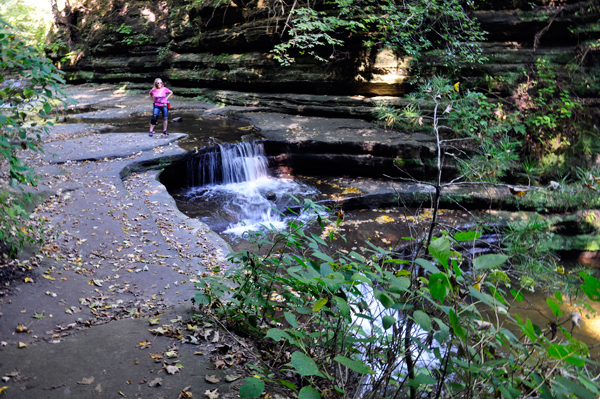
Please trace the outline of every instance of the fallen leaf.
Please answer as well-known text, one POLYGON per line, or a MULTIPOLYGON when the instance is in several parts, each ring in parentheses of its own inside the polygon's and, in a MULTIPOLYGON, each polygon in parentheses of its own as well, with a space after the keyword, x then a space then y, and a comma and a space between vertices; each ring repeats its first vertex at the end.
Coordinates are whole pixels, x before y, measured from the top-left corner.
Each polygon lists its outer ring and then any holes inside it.
POLYGON ((163 335, 169 330, 167 330, 162 327, 160 327, 153 329, 149 329, 149 331, 155 334, 163 335))
POLYGON ((217 375, 205 375, 205 380, 210 383, 216 384, 216 383, 220 382, 220 379, 215 376, 217 375))
POLYGON ((92 376, 93 377, 85 378, 85 377, 80 380, 82 381, 78 381, 77 384, 82 385, 90 385, 94 382, 95 378, 92 376))
POLYGON ((18 348, 26 348, 27 346, 25 343, 21 342, 18 343, 18 348))
POLYGON ((148 385, 150 387, 154 387, 163 385, 162 384, 162 378, 155 378, 155 379, 149 382, 148 385))
POLYGON ((204 355, 204 353, 199 351, 192 353, 195 355, 204 355))
POLYGON ((213 362, 217 370, 218 369, 222 369, 226 367, 226 363, 222 360, 218 359, 213 362))
POLYGON ((20 323, 19 323, 16 328, 16 331, 20 333, 29 333, 30 331, 27 326, 25 326, 20 323))
POLYGON ((155 354, 150 354, 151 358, 154 359, 162 359, 163 357, 163 355, 159 353, 155 354))
POLYGON ((509 190, 512 195, 521 196, 522 196, 530 190, 519 189, 511 187, 509 187, 509 190))
POLYGON ((232 375, 227 375, 225 376, 225 380, 228 382, 232 382, 237 380, 243 376, 235 374, 234 374, 232 375))
POLYGON ((180 368, 176 366, 172 365, 167 365, 166 368, 167 373, 172 375, 179 372, 180 370, 180 368))
POLYGON ((167 358, 174 358, 178 357, 178 356, 177 352, 173 351, 168 351, 164 353, 167 358))
POLYGON ((219 396, 218 389, 214 389, 216 390, 206 390, 204 394, 208 399, 218 399, 219 396))
POLYGON ((39 319, 43 319, 44 317, 44 312, 38 313, 40 312, 35 311, 32 315, 33 318, 39 319))
POLYGON ((190 385, 182 390, 181 391, 179 396, 178 399, 188 399, 193 398, 192 392, 190 391, 191 387, 190 385))
POLYGON ((3 393, 8 387, 9 386, 2 386, 4 387, 0 387, 0 393, 3 393))
POLYGON ((151 342, 146 339, 145 341, 139 341, 139 343, 138 347, 143 348, 141 349, 148 348, 150 345, 151 347, 152 342, 151 342))
POLYGON ((29 277, 25 277, 24 282, 27 283, 34 283, 34 280, 29 277))
POLYGON ((101 280, 97 279, 92 279, 92 280, 88 282, 88 284, 93 285, 100 287, 104 286, 103 285, 101 280))

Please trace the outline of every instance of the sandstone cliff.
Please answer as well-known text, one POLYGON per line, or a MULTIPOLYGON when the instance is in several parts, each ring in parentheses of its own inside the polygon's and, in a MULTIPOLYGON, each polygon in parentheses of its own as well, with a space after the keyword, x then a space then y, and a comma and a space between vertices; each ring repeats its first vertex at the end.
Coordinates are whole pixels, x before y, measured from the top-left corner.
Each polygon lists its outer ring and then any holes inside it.
MULTIPOLYGON (((279 39, 284 16, 276 9, 283 3, 270 0, 176 0, 112 1, 76 0, 64 11, 52 40, 51 55, 67 73, 70 82, 137 82, 149 84, 155 76, 161 76, 173 85, 190 88, 188 95, 200 94, 197 88, 206 88, 252 92, 379 96, 401 96, 409 87, 409 60, 394 56, 390 51, 364 50, 360 38, 348 36, 343 52, 335 63, 327 65, 307 57, 300 57, 290 67, 281 67, 270 52, 279 39)), ((492 91, 507 94, 534 59, 542 57, 557 65, 570 67, 572 73, 579 77, 572 82, 571 92, 581 97, 596 97, 600 75, 598 58, 600 34, 600 7, 596 1, 558 0, 540 0, 533 2, 518 0, 480 0, 472 14, 480 21, 489 39, 482 45, 489 61, 468 67, 461 72, 461 80, 469 80, 492 91)), ((421 61, 426 71, 433 74, 444 69, 444 59, 433 52, 421 61)))

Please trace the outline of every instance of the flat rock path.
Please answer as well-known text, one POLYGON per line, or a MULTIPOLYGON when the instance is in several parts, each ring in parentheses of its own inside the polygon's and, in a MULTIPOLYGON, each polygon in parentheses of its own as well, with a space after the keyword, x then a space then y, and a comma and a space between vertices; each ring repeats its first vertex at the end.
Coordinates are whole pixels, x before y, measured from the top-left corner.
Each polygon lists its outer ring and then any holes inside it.
MULTIPOLYGON (((153 398, 204 397, 206 390, 224 397, 237 396, 237 389, 230 388, 241 383, 242 368, 250 356, 243 340, 234 341, 221 334, 213 320, 190 320, 193 314, 194 283, 205 276, 227 268, 228 244, 205 225, 180 213, 163 185, 157 181, 157 169, 122 177, 126 168, 138 163, 183 153, 176 143, 184 134, 148 137, 147 133, 100 134, 106 127, 72 124, 54 126, 45 140, 44 154, 24 154, 41 178, 40 185, 30 191, 46 198, 34 211, 32 218, 45 221, 47 240, 41 252, 14 262, 29 270, 29 276, 10 283, 0 297, 0 371, 2 395, 8 398, 153 398)), ((119 107, 101 110, 108 120, 148 109, 148 101, 141 95, 120 96, 127 102, 128 112, 119 107)), ((106 99, 114 90, 93 96, 95 88, 70 89, 80 106, 93 103, 95 107, 120 105, 106 99)))

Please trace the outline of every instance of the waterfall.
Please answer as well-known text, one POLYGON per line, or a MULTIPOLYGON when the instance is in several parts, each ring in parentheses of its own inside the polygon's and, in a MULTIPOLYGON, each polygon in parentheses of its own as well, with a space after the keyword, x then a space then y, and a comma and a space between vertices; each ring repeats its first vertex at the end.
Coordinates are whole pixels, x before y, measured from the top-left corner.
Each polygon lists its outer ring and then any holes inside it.
POLYGON ((227 184, 254 181, 264 177, 268 177, 268 161, 264 153, 264 147, 262 143, 258 142, 241 142, 243 143, 225 144, 209 148, 192 157, 188 161, 188 187, 195 187, 222 184, 227 184))
POLYGON ((187 202, 197 204, 205 210, 199 217, 215 231, 238 236, 249 230, 259 230, 265 225, 271 225, 277 228, 285 228, 285 218, 276 210, 295 205, 289 195, 303 196, 316 194, 316 190, 288 179, 270 178, 268 171, 268 161, 264 153, 264 148, 262 142, 243 142, 235 144, 225 144, 204 149, 195 154, 188 159, 187 170, 188 189, 179 197, 187 202))

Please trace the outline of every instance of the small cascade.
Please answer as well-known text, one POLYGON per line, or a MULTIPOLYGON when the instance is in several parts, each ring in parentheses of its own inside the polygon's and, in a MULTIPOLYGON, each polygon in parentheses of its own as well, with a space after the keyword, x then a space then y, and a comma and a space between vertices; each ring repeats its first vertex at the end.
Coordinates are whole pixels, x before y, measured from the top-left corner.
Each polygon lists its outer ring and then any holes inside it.
POLYGON ((245 231, 261 229, 261 225, 272 225, 282 229, 285 225, 285 219, 274 209, 284 209, 295 204, 289 195, 304 196, 315 194, 315 189, 291 180, 273 178, 269 176, 268 161, 264 153, 264 148, 262 142, 242 142, 242 143, 218 145, 201 151, 188 159, 187 170, 188 189, 180 197, 189 203, 201 204, 206 213, 196 215, 216 231, 241 236, 245 231))
POLYGON ((254 181, 268 176, 268 161, 264 153, 264 148, 262 143, 258 142, 242 142, 240 143, 219 145, 215 147, 211 147, 200 153, 188 159, 188 187, 197 187, 221 184, 227 184, 254 181))

